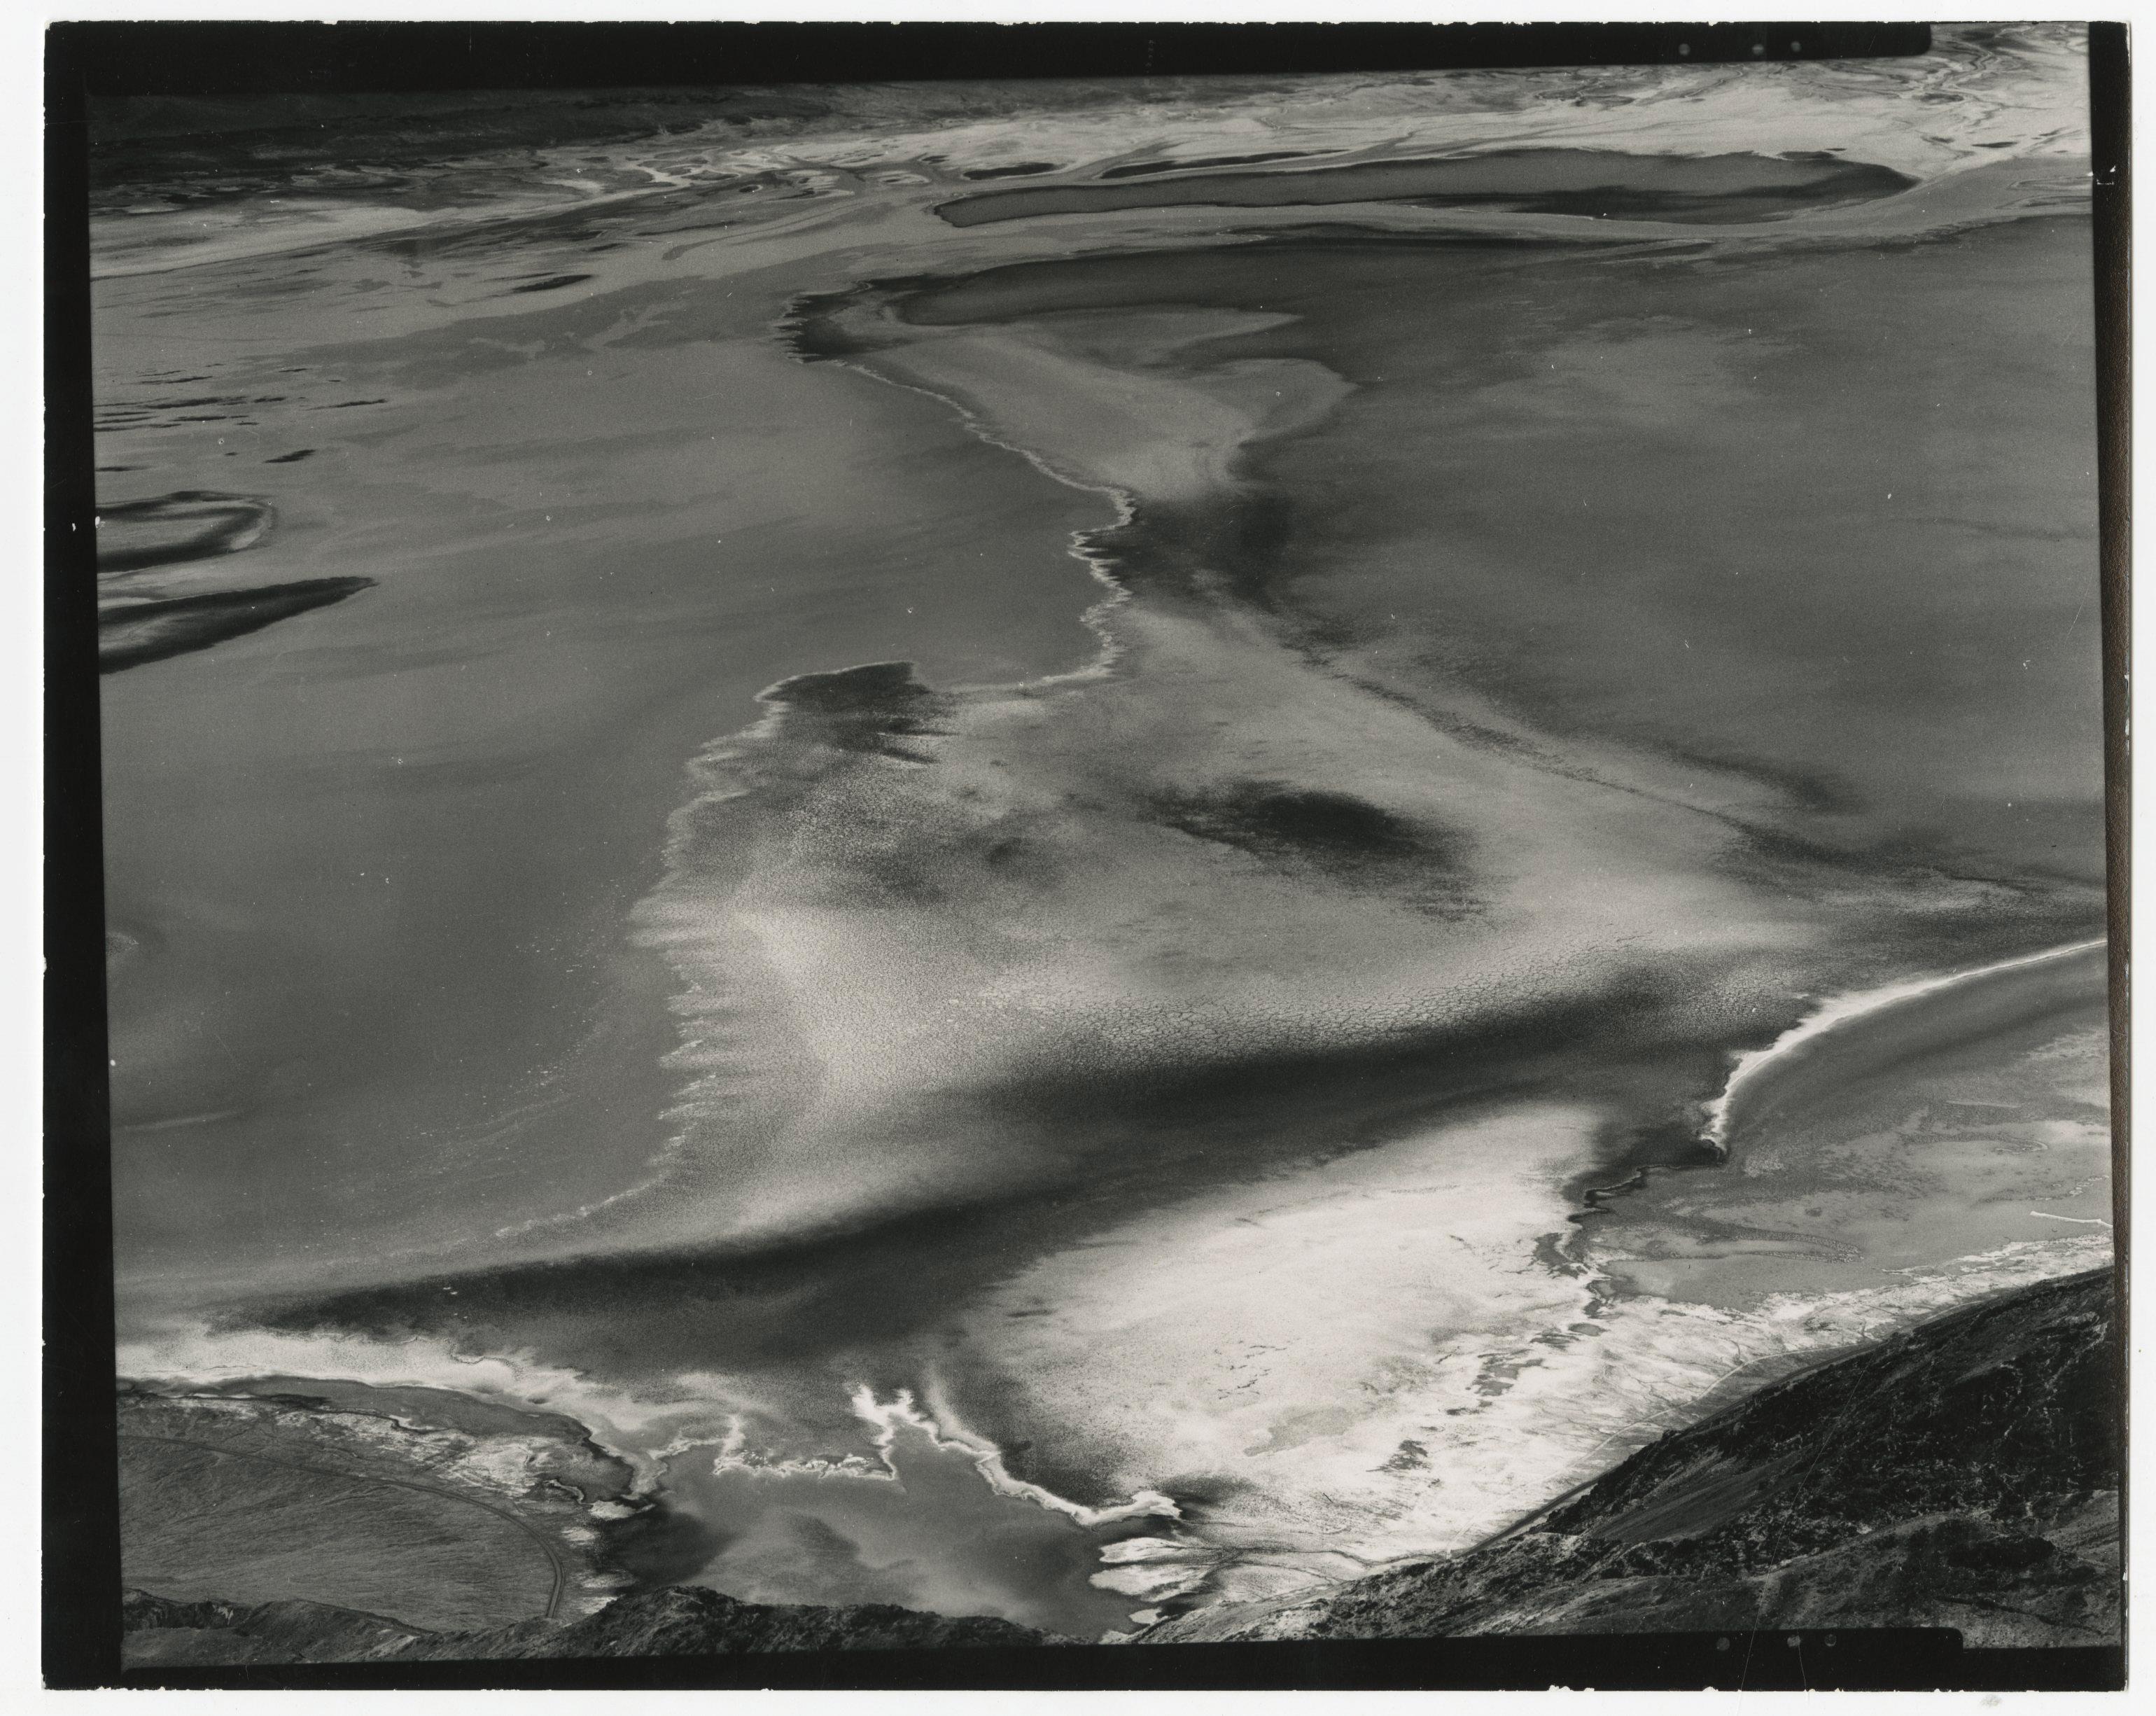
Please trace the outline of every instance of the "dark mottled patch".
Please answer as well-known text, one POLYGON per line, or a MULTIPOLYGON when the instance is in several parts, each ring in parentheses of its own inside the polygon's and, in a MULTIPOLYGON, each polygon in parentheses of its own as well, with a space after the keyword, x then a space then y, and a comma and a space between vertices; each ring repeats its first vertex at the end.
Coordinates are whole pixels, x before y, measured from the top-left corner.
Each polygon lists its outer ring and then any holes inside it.
POLYGON ((1462 907, 1466 876, 1461 837, 1414 821, 1345 792, 1255 779, 1234 784, 1215 794, 1155 799, 1151 808, 1155 820, 1199 839, 1242 850, 1276 867, 1317 870, 1336 881, 1394 891, 1405 902, 1425 909, 1462 907))
POLYGON ((1414 825, 1388 810, 1345 793, 1261 781, 1240 783, 1212 802, 1189 803, 1182 814, 1181 825, 1207 836, 1270 854, 1309 853, 1351 861, 1395 860, 1420 854, 1426 843, 1414 825))
POLYGON ((1259 1487, 1250 1481, 1221 1473, 1185 1473, 1163 1479, 1153 1486, 1175 1503, 1186 1520, 1200 1519, 1239 1497, 1254 1493, 1259 1487))
POLYGON ((1380 1464, 1379 1470, 1394 1472, 1418 1471, 1426 1468, 1429 1463, 1427 1446, 1424 1444, 1413 1439, 1404 1439, 1398 1446, 1394 1454, 1380 1464))
POLYGON ((911 662, 891 661, 798 676, 778 683, 759 694, 759 700, 786 709, 792 717, 807 717, 817 724, 817 737, 838 749, 879 753, 923 764, 933 759, 896 744, 898 737, 934 732, 927 722, 941 709, 942 700, 916 677, 911 662))

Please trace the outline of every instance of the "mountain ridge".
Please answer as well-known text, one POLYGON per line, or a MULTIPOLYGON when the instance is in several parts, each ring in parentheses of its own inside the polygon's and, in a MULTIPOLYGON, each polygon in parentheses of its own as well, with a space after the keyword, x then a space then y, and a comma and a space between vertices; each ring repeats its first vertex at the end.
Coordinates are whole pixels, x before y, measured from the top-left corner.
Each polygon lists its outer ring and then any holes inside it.
MULTIPOLYGON (((2103 1268, 2036 1283, 1968 1305, 1876 1345, 1768 1384, 1735 1404, 1659 1438, 1602 1476, 1470 1550, 1409 1564, 1318 1590, 1191 1611, 1136 1634, 1135 1644, 1877 1626, 1953 1627, 1977 1648, 2099 1645, 2122 1636, 2116 1277, 2103 1268)), ((129 1667, 285 1662, 485 1661, 1070 1644, 1073 1642, 989 1616, 951 1617, 884 1605, 839 1607, 748 1603, 701 1586, 632 1590, 589 1616, 436 1632, 385 1616, 292 1599, 249 1606, 129 1591, 122 1606, 129 1667)))
POLYGON ((1596 1480, 1466 1553, 1408 1564, 1324 1590, 1189 1612, 1147 1630, 1142 1642, 1884 1626, 1952 1626, 1978 1647, 2091 1644, 2118 1638, 2120 1620, 2116 1280, 2108 1268, 2041 1282, 1961 1308, 1878 1344, 1767 1385, 1730 1407, 1659 1438, 1596 1480))

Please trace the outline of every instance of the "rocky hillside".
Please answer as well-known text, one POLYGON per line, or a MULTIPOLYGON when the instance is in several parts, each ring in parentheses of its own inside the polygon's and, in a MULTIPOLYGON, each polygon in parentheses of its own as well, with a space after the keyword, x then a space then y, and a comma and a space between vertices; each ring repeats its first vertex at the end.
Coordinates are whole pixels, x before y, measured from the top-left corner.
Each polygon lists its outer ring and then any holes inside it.
POLYGON ((1958 1627, 1969 1647, 2092 1645, 2120 1638, 2118 1382, 2113 1276, 2107 1270, 2043 1283, 1952 1313, 1876 1348, 1784 1380, 1695 1426, 1664 1436, 1593 1484, 1470 1553, 1396 1568, 1320 1591, 1195 1611, 1148 1631, 1143 1642, 1881 1626, 1958 1627))
MULTIPOLYGON (((2118 1384, 2113 1277, 2101 1272, 2040 1284, 1965 1308, 1874 1348, 1775 1384, 1694 1426, 1665 1436, 1592 1484, 1475 1550, 1268 1602, 1202 1609, 1150 1629, 1141 1642, 1893 1626, 1958 1627, 1971 1647, 2109 1643, 2120 1637, 2118 1384)), ((579 1620, 530 1620, 480 1631, 431 1631, 357 1610, 290 1600, 249 1606, 128 1594, 126 1656, 131 1665, 614 1657, 1067 1643, 997 1619, 942 1617, 885 1606, 840 1608, 753 1605, 692 1586, 634 1592, 579 1620)))
POLYGON ((762 1652, 1033 1645, 1063 1642, 1001 1620, 983 1617, 951 1618, 882 1605, 839 1608, 747 1604, 702 1588, 675 1587, 624 1595, 594 1615, 562 1623, 534 1620, 480 1631, 430 1632, 379 1616, 311 1602, 285 1600, 252 1606, 173 1600, 137 1590, 128 1593, 123 1606, 124 1659, 131 1667, 249 1663, 389 1662, 678 1656, 762 1652))

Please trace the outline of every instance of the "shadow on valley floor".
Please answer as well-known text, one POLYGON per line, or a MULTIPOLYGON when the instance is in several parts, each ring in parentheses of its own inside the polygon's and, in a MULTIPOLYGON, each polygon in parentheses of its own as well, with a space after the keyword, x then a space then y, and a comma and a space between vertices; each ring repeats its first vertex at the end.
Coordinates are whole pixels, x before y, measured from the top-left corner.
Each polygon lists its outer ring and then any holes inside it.
MULTIPOLYGON (((1671 1160, 1666 1123, 1712 1092, 1722 1062, 1717 1049, 1693 1043, 1665 1011, 1682 979, 1673 973, 1666 994, 1640 982, 1491 1020, 1334 1051, 1104 1076, 1040 1076, 1020 1086, 952 1095, 892 1123, 939 1132, 988 1127, 1014 1138, 1054 1139, 1028 1187, 1007 1195, 934 1205, 860 1225, 725 1249, 638 1254, 608 1236, 607 1253, 465 1270, 226 1308, 230 1326, 395 1338, 422 1333, 500 1352, 532 1345, 600 1375, 643 1375, 731 1364, 773 1365, 855 1354, 929 1329, 955 1304, 1034 1256, 1070 1246, 1132 1213, 1313 1159, 1365 1149, 1431 1124, 1455 1121, 1528 1090, 1545 1099, 1554 1087, 1594 1094, 1639 1115, 1637 1125, 1612 1127, 1610 1148, 1671 1160)), ((866 1379, 893 1385, 910 1381, 904 1351, 871 1364, 866 1379)))

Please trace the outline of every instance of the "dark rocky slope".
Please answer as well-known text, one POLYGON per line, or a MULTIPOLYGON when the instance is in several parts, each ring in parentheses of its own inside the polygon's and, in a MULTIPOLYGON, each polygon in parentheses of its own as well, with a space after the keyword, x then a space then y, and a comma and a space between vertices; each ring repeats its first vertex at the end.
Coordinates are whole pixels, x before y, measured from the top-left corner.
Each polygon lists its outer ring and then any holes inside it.
MULTIPOLYGON (((1963 1309, 1880 1345, 1775 1384, 1694 1426, 1663 1436, 1594 1483, 1464 1555, 1409 1564, 1314 1593, 1193 1611, 1142 1634, 1142 1642, 1886 1626, 1954 1626, 1973 1647, 2114 1642, 2120 1629, 2118 1385, 2113 1277, 2100 1272, 2038 1285, 1963 1309)), ((130 1665, 675 1656, 753 1652, 1024 1645, 1065 1642, 997 1619, 945 1617, 891 1607, 772 1606, 685 1586, 631 1593, 583 1619, 434 1633, 379 1616, 299 1600, 245 1606, 130 1593, 125 1603, 130 1665)))
POLYGON ((248 1607, 213 1601, 187 1602, 130 1591, 123 1605, 124 1657, 129 1666, 147 1666, 687 1656, 779 1651, 1004 1647, 1064 1642, 1028 1628, 989 1617, 952 1618, 880 1605, 839 1608, 747 1604, 703 1588, 675 1587, 625 1595, 594 1615, 561 1623, 536 1619, 476 1632, 429 1632, 382 1616, 315 1603, 285 1600, 248 1607))
POLYGON ((2113 1277, 2105 1270, 2041 1284, 1953 1313, 1875 1348, 1787 1379, 1692 1427, 1666 1435, 1589 1487, 1466 1554, 1402 1566, 1317 1592, 1195 1611, 1150 1630, 1143 1642, 1897 1626, 1958 1627, 1970 1647, 2088 1645, 2120 1637, 2118 1382, 2113 1277))

